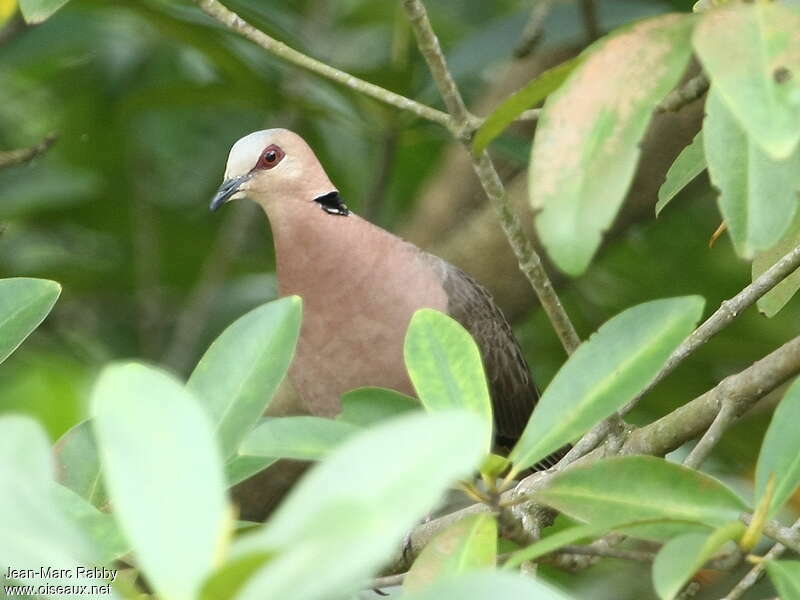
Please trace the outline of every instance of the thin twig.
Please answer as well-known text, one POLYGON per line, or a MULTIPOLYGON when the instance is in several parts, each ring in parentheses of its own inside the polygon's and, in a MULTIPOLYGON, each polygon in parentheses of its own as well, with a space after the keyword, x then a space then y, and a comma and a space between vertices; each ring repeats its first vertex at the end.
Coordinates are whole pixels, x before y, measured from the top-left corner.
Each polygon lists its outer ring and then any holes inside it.
POLYGON ((692 102, 703 96, 711 85, 708 78, 703 72, 687 81, 684 85, 668 94, 658 105, 655 110, 656 113, 671 112, 677 111, 692 102))
POLYGON ((612 547, 607 545, 567 545, 560 548, 557 552, 563 554, 572 554, 601 557, 615 558, 639 562, 651 563, 656 556, 653 552, 630 550, 612 547))
POLYGON ((700 467, 720 440, 722 435, 736 420, 736 413, 734 404, 727 402, 722 391, 717 394, 721 396, 720 401, 721 407, 714 421, 683 462, 684 466, 696 469, 700 467))
POLYGON ((530 16, 519 41, 513 53, 516 58, 523 58, 528 56, 535 48, 543 38, 544 26, 546 20, 553 7, 555 0, 534 0, 534 4, 531 10, 530 16))
MULTIPOLYGON (((528 239, 517 217, 511 209, 503 184, 488 154, 484 152, 478 157, 472 157, 474 169, 486 194, 497 214, 502 228, 517 258, 521 270, 530 282, 567 353, 573 352, 580 342, 576 332, 545 270, 540 257, 528 239)), ((419 48, 427 63, 444 102, 455 121, 455 131, 462 133, 459 137, 468 147, 470 122, 475 119, 466 107, 448 68, 437 38, 432 28, 424 6, 420 0, 402 0, 413 28, 419 48)))
POLYGON ((598 39, 601 35, 599 20, 597 12, 597 8, 595 0, 579 0, 587 42, 590 43, 598 39))
POLYGON ((299 67, 336 82, 360 93, 433 122, 438 123, 448 128, 452 128, 453 120, 448 114, 358 78, 302 53, 275 39, 251 25, 234 12, 225 7, 217 0, 195 0, 195 2, 204 12, 230 29, 240 34, 276 56, 299 67))
MULTIPOLYGON (((777 559, 785 552, 786 546, 780 543, 776 543, 764 556, 762 561, 756 564, 736 585, 722 600, 739 600, 745 593, 750 588, 758 581, 765 569, 768 561, 777 559)), ((792 526, 792 530, 797 531, 800 527, 800 518, 792 526)))
POLYGON ((58 134, 52 133, 46 136, 43 140, 34 146, 26 148, 8 151, 0 152, 0 169, 27 163, 44 153, 51 148, 58 138, 58 134))

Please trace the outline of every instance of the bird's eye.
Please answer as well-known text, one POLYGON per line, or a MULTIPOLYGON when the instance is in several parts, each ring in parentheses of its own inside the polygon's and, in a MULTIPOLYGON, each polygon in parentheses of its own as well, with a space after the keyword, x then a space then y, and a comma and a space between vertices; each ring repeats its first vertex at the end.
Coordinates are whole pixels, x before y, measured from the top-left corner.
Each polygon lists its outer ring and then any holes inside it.
POLYGON ((272 144, 263 150, 254 169, 270 169, 274 167, 282 160, 285 155, 284 151, 279 146, 272 144))

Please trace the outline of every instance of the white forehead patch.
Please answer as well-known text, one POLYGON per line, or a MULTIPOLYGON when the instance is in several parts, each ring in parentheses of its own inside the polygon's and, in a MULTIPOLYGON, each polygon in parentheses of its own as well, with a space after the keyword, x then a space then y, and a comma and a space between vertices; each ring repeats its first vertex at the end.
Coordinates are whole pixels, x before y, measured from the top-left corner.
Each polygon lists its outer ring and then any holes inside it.
POLYGON ((275 141, 279 134, 286 131, 282 129, 268 129, 254 132, 238 140, 231 148, 226 166, 225 179, 228 179, 248 173, 256 164, 261 153, 266 147, 275 141))

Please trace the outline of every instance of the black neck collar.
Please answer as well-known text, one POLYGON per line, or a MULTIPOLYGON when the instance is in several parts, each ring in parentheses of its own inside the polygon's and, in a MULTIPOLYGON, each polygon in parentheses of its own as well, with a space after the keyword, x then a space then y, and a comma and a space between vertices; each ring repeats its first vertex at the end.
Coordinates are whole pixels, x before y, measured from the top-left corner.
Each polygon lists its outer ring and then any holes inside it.
POLYGON ((318 203, 326 213, 342 216, 348 216, 350 211, 341 198, 338 191, 335 190, 328 193, 314 198, 314 202, 318 203))

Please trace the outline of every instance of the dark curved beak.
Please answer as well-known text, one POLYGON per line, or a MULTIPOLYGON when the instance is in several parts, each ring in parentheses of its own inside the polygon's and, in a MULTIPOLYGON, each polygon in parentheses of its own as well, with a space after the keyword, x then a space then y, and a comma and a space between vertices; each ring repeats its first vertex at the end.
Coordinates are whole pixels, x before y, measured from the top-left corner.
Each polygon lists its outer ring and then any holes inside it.
POLYGON ((240 186, 250 179, 251 174, 247 174, 226 180, 225 180, 210 203, 210 210, 213 212, 217 210, 231 199, 231 197, 239 191, 240 186))

